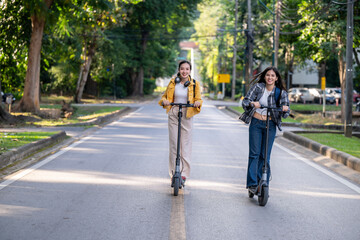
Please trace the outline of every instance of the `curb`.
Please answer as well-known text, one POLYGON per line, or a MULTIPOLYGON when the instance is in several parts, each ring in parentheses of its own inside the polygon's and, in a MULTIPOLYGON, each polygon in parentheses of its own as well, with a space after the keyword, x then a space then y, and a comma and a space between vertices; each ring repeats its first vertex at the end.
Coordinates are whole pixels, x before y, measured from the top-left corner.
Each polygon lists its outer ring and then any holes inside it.
POLYGON ((351 155, 337 150, 328 146, 320 144, 319 143, 302 136, 297 135, 296 132, 305 132, 303 131, 295 131, 291 132, 284 132, 282 136, 300 145, 308 148, 315 152, 316 152, 339 162, 353 169, 353 170, 360 171, 360 159, 355 157, 351 155))
POLYGON ((67 136, 65 132, 66 131, 60 131, 62 132, 52 135, 51 137, 27 144, 17 148, 11 149, 0 156, 0 169, 2 169, 12 164, 18 160, 26 157, 46 147, 64 140, 67 136))
MULTIPOLYGON (((292 123, 282 122, 282 126, 289 126, 303 128, 309 128, 334 130, 344 131, 344 125, 330 125, 312 124, 294 123, 292 123)), ((358 126, 352 126, 354 132, 355 131, 360 131, 360 127, 358 126)))
MULTIPOLYGON (((238 115, 240 117, 242 113, 239 112, 227 106, 225 106, 225 109, 233 113, 238 115)), ((217 107, 219 107, 218 105, 217 107)))

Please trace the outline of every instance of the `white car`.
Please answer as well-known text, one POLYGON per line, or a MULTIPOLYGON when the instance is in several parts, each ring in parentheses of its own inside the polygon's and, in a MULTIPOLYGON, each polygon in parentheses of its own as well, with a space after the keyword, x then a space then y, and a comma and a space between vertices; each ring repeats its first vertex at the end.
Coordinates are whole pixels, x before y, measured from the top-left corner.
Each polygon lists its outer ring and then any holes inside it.
POLYGON ((309 102, 313 102, 315 97, 311 94, 308 88, 291 88, 288 93, 289 99, 290 101, 295 102, 300 102, 304 103, 309 102))
MULTIPOLYGON (((314 101, 315 103, 319 103, 322 102, 323 96, 323 90, 316 88, 311 88, 309 89, 310 93, 314 96, 314 101)), ((331 95, 327 89, 326 91, 326 96, 325 94, 326 99, 326 103, 330 103, 331 104, 335 103, 335 98, 332 94, 331 95)))
POLYGON ((336 101, 337 99, 339 104, 341 101, 341 88, 328 88, 327 91, 328 89, 329 93, 333 95, 336 101))

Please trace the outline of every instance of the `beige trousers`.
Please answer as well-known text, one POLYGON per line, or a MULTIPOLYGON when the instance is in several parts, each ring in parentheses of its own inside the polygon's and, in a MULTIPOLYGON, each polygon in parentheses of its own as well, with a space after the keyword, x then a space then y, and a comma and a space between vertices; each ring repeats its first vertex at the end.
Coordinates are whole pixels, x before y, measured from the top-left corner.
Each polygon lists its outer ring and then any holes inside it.
MULTIPOLYGON (((180 169, 184 177, 188 178, 190 174, 190 167, 192 148, 192 118, 188 119, 186 117, 186 108, 182 108, 181 128, 180 151, 180 169)), ((177 106, 173 106, 170 110, 168 114, 169 143, 169 175, 172 177, 175 172, 175 167, 177 150, 178 130, 178 115, 179 109, 177 106)))

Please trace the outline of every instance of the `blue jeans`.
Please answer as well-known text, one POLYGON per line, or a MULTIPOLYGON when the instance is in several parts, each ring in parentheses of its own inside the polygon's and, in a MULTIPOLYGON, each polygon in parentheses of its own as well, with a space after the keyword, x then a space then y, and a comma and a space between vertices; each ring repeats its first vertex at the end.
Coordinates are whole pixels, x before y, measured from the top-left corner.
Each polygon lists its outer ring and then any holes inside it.
MULTIPOLYGON (((246 183, 247 188, 251 186, 258 185, 262 175, 262 170, 265 160, 265 154, 266 132, 266 121, 259 120, 253 117, 250 124, 249 129, 249 155, 248 162, 247 181, 247 185, 246 183)), ((276 133, 276 124, 270 120, 269 123, 268 151, 267 155, 268 173, 267 178, 267 182, 269 185, 270 169, 270 156, 276 133)))

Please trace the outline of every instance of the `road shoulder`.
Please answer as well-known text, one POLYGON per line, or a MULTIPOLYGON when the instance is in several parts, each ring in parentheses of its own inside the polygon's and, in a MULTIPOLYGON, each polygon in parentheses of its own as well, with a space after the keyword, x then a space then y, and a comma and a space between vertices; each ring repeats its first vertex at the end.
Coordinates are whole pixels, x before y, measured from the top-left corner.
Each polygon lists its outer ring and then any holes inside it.
POLYGON ((276 142, 280 145, 294 152, 299 155, 316 163, 330 170, 338 175, 343 177, 360 186, 360 172, 359 172, 348 167, 343 164, 338 162, 335 160, 313 151, 281 136, 276 138, 276 142))

